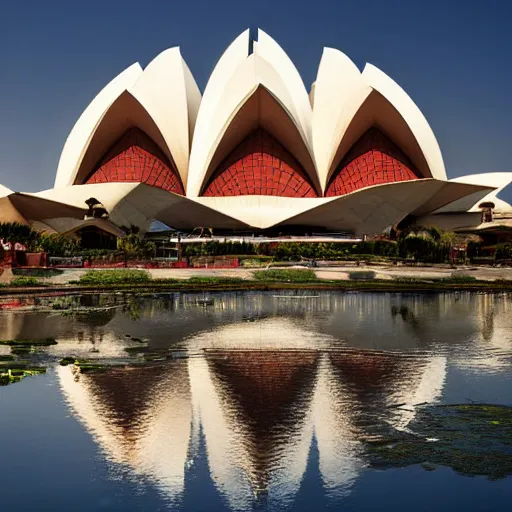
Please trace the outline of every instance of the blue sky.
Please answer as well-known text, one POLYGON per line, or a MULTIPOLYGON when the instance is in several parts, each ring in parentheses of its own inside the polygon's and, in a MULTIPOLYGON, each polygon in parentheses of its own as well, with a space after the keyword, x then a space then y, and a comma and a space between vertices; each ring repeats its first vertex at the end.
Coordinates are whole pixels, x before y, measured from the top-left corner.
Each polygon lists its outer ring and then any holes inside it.
MULTIPOLYGON (((3 0, 1 9, 0 56, 0 183, 18 191, 35 191, 52 186, 61 149, 76 119, 99 90, 118 73, 136 60, 144 66, 161 51, 178 45, 201 89, 222 52, 237 35, 248 27, 260 27, 276 39, 296 64, 308 89, 314 80, 323 46, 341 49, 362 69, 366 61, 374 64, 392 77, 409 93, 428 119, 439 141, 449 177, 472 173, 512 170, 512 96, 510 92, 512 73, 512 4, 507 1, 410 0, 364 1, 324 0, 259 0, 254 2, 190 0, 132 1, 90 0, 83 2, 52 0, 3 0)), ((511 186, 503 195, 503 199, 512 200, 511 186)))

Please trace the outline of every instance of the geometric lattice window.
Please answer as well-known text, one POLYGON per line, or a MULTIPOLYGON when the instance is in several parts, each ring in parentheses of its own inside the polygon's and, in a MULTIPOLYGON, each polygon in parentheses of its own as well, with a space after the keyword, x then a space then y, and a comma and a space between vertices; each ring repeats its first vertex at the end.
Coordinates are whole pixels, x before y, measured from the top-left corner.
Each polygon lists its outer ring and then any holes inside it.
POLYGON ((184 195, 184 190, 177 170, 167 157, 153 141, 143 132, 137 128, 130 128, 109 150, 86 181, 87 184, 113 182, 138 182, 157 187, 179 194, 184 195))
POLYGON ((205 189, 203 195, 219 197, 226 196, 253 195, 267 195, 287 197, 318 197, 303 168, 289 152, 267 132, 263 128, 258 128, 235 148, 233 152, 223 161, 214 174, 205 189))
POLYGON ((420 175, 402 151, 381 132, 375 128, 371 128, 355 143, 334 172, 325 193, 326 197, 343 195, 365 187, 380 184, 420 179, 420 175))

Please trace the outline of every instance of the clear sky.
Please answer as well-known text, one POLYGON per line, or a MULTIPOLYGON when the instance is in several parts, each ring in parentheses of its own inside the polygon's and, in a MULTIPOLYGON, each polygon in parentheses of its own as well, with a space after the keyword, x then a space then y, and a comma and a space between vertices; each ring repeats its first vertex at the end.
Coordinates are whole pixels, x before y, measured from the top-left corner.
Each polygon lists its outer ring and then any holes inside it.
MULTIPOLYGON (((121 1, 1 0, 0 13, 0 183, 18 191, 35 191, 52 187, 61 149, 73 124, 90 101, 114 76, 137 60, 143 66, 167 47, 179 46, 202 91, 218 58, 233 39, 247 27, 260 27, 276 39, 296 64, 308 90, 315 78, 323 46, 341 49, 362 69, 366 62, 372 63, 388 74, 405 89, 427 117, 439 141, 449 177, 478 172, 512 171, 512 3, 508 0, 380 0, 259 0, 246 2, 242 0, 127 0, 121 1)), ((510 187, 501 197, 512 202, 512 191, 510 187)))

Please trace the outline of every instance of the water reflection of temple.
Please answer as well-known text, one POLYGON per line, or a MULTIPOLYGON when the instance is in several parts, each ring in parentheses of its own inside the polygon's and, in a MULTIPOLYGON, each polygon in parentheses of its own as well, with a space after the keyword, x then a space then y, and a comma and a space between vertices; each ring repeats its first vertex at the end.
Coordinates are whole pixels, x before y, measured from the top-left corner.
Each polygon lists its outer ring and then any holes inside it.
MULTIPOLYGON (((101 297, 106 310, 87 315, 62 315, 57 311, 52 313, 5 311, 0 313, 0 339, 55 337, 60 344, 50 350, 57 354, 94 350, 102 356, 122 355, 127 335, 140 338, 149 338, 151 347, 156 349, 177 346, 189 348, 202 343, 207 336, 209 344, 218 329, 245 323, 258 322, 259 330, 254 331, 249 346, 268 338, 274 338, 280 332, 261 320, 274 318, 276 324, 287 320, 297 327, 294 347, 322 348, 327 345, 321 341, 323 337, 332 345, 374 350, 442 352, 466 366, 472 352, 478 351, 481 368, 490 370, 505 369, 510 362, 509 357, 512 345, 510 335, 512 303, 506 295, 460 293, 421 295, 387 294, 328 293, 319 292, 313 297, 298 298, 299 292, 280 292, 280 298, 271 293, 215 293, 213 306, 198 307, 196 300, 204 294, 159 294, 146 297, 123 296, 101 297), (309 343, 313 336, 315 343, 314 347, 309 343)), ((232 346, 238 346, 240 339, 232 346)))
POLYGON ((202 294, 165 294, 147 297, 102 297, 104 310, 85 315, 63 315, 59 313, 4 311, 0 313, 0 339, 55 337, 60 345, 47 349, 55 355, 96 351, 86 357, 126 356, 124 349, 134 337, 149 338, 151 348, 185 347, 192 355, 191 359, 149 368, 140 367, 101 374, 82 375, 77 381, 69 368, 58 368, 60 382, 71 407, 114 464, 155 483, 170 500, 179 502, 186 491, 186 476, 192 473, 199 456, 205 455, 212 481, 232 510, 250 509, 255 501, 284 508, 296 497, 308 468, 312 447, 318 452, 318 471, 328 495, 336 497, 349 493, 365 462, 362 440, 375 435, 383 424, 406 430, 415 415, 414 404, 435 402, 442 394, 447 361, 466 369, 501 371, 509 368, 512 349, 512 306, 507 295, 448 294, 432 295, 318 293, 315 297, 297 298, 297 292, 283 292, 280 297, 258 292, 216 294, 212 307, 198 307, 196 301, 202 294))
POLYGON ((71 408, 99 444, 109 460, 151 480, 172 500, 181 496, 184 488, 184 475, 190 439, 192 414, 187 365, 178 365, 115 369, 107 373, 80 376, 78 380, 69 367, 58 367, 58 373, 61 386, 71 408))
POLYGON ((59 368, 60 383, 71 407, 111 460, 154 482, 172 502, 179 502, 185 491, 186 474, 193 471, 195 459, 204 445, 211 479, 232 510, 250 510, 254 501, 284 508, 291 504, 300 489, 314 439, 318 448, 319 470, 325 489, 334 497, 348 493, 365 462, 361 439, 373 435, 376 426, 386 422, 405 429, 414 416, 414 407, 392 407, 398 404, 414 405, 439 399, 445 376, 445 357, 420 354, 403 355, 373 350, 337 347, 334 339, 304 329, 302 325, 289 319, 268 318, 255 321, 242 321, 205 332, 189 340, 195 355, 187 360, 149 368, 140 367, 101 374, 82 375, 75 380, 70 368, 59 368))

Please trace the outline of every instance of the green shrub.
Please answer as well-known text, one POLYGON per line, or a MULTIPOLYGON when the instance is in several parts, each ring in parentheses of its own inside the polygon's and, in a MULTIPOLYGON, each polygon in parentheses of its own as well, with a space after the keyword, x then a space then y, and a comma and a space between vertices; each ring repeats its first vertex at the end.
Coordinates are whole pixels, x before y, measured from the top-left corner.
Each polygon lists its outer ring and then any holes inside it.
POLYGON ((354 272, 349 272, 349 276, 350 280, 373 280, 375 277, 375 272, 371 271, 352 271, 354 272))
POLYGON ((64 272, 60 269, 46 268, 13 268, 12 273, 17 277, 23 277, 46 278, 53 277, 61 274, 64 272))
POLYGON ((453 275, 448 278, 443 279, 443 281, 447 282, 464 283, 471 283, 477 281, 476 277, 474 276, 467 275, 463 274, 456 274, 454 275, 453 275))
POLYGON ((508 260, 512 259, 512 245, 511 243, 507 243, 505 244, 499 244, 496 246, 495 259, 498 260, 508 260))
POLYGON ((226 284, 241 283, 245 280, 241 278, 229 277, 219 277, 211 276, 213 277, 203 276, 193 276, 186 280, 187 283, 198 284, 226 284))
POLYGON ((125 269, 111 269, 107 270, 90 270, 80 277, 79 284, 85 284, 102 285, 111 284, 134 283, 141 283, 150 281, 151 278, 148 272, 143 270, 125 269))
POLYGON ((265 258, 272 258, 276 261, 298 261, 302 259, 333 260, 350 259, 351 255, 364 255, 388 257, 396 257, 398 253, 398 246, 396 242, 385 240, 378 240, 374 241, 367 241, 353 244, 345 242, 280 242, 264 243, 232 242, 222 243, 218 241, 211 241, 200 243, 184 244, 183 253, 186 257, 227 255, 238 256, 242 255, 249 256, 254 256, 254 260, 261 260, 265 258))
POLYGON ((264 281, 300 282, 316 281, 317 279, 315 272, 309 269, 269 269, 267 270, 262 270, 254 272, 254 276, 257 280, 264 281))
POLYGON ((37 286, 41 283, 39 281, 36 277, 24 276, 18 276, 20 277, 16 277, 10 281, 10 286, 17 287, 24 287, 37 286))

